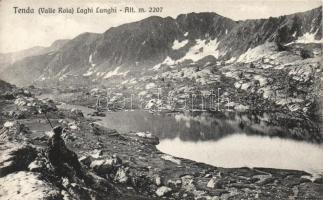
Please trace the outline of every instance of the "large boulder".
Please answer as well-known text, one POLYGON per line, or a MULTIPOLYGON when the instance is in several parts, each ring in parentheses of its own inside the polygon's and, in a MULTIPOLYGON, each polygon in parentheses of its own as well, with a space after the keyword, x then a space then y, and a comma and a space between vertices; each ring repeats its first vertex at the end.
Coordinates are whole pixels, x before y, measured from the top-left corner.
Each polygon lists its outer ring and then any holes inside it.
POLYGON ((73 108, 72 110, 71 108, 71 113, 75 115, 76 117, 80 117, 83 118, 84 116, 83 112, 81 110, 73 108))
POLYGON ((97 174, 102 175, 108 174, 112 172, 114 168, 115 163, 113 159, 101 159, 99 160, 95 160, 91 162, 90 166, 97 174))
POLYGON ((156 191, 156 195, 159 197, 165 196, 166 195, 172 191, 172 189, 168 187, 164 186, 159 187, 156 191))
POLYGON ((63 199, 63 197, 60 192, 56 187, 51 184, 40 179, 38 173, 21 171, 20 172, 16 172, 5 176, 0 179, 0 198, 4 200, 7 199, 13 200, 30 199, 41 200, 41 199, 45 200, 58 199, 58 200, 63 199))

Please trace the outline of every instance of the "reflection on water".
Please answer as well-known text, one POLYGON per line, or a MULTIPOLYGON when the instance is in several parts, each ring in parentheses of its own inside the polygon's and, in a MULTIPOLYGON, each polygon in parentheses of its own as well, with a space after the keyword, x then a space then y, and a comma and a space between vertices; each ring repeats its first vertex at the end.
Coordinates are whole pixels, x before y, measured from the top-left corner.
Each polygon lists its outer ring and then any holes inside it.
POLYGON ((174 138, 178 137, 182 140, 187 141, 196 141, 217 140, 227 135, 243 132, 249 135, 264 135, 274 137, 289 138, 297 140, 303 140, 317 143, 321 143, 323 141, 323 137, 318 128, 317 124, 310 121, 299 118, 292 118, 279 113, 265 114, 260 115, 250 114, 224 113, 217 112, 171 113, 153 114, 143 111, 124 112, 108 112, 107 114, 100 123, 108 127, 116 129, 120 132, 139 131, 147 131, 153 133, 161 139, 174 138))
MULTIPOLYGON (((228 167, 262 167, 292 169, 303 170, 312 173, 323 173, 323 136, 319 129, 317 124, 305 119, 298 117, 293 117, 280 113, 246 114, 209 112, 181 113, 166 113, 152 114, 145 111, 140 111, 135 111, 107 112, 105 117, 101 118, 100 124, 104 126, 118 130, 120 132, 150 132, 159 137, 160 143, 157 148, 164 152, 172 155, 206 163, 217 166, 228 167)), ((69 109, 74 108, 81 109, 86 115, 94 110, 78 106, 62 105, 61 107, 69 109)))
POLYGON ((261 167, 287 169, 303 170, 315 174, 323 173, 323 145, 309 143, 278 138, 272 138, 261 136, 252 136, 244 134, 234 134, 216 141, 201 141, 197 142, 187 141, 183 141, 178 138, 162 140, 157 147, 160 151, 176 156, 210 164, 215 166, 232 168, 237 167, 261 167))
POLYGON ((158 114, 152 114, 145 111, 134 111, 132 112, 119 112, 107 113, 106 117, 102 119, 99 123, 105 126, 116 129, 120 132, 141 131, 150 132, 162 139, 179 137, 183 140, 191 140, 195 141, 202 140, 209 140, 213 139, 216 140, 228 134, 232 134, 241 130, 238 125, 239 124, 231 121, 225 121, 221 115, 217 118, 202 115, 192 116, 188 116, 181 114, 168 114, 164 113, 158 114))

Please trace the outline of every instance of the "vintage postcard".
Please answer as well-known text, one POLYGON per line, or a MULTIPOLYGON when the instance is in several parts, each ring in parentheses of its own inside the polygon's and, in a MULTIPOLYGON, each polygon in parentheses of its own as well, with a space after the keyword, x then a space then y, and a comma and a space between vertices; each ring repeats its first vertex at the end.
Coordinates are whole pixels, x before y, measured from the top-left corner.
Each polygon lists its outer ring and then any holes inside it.
POLYGON ((323 149, 322 30, 322 0, 85 0, 0 0, 0 200, 42 199, 49 200, 150 200, 154 199, 199 200, 239 200, 243 199, 288 200, 323 200, 323 149))

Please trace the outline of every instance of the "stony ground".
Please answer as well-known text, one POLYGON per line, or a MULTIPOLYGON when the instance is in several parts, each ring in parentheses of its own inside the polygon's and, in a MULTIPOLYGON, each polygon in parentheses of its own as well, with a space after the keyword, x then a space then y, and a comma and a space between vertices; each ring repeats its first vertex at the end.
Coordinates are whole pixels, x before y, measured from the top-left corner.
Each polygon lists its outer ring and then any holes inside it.
POLYGON ((167 110, 171 111, 194 110, 221 110, 250 111, 278 111, 289 112, 315 118, 322 114, 322 92, 321 88, 322 82, 322 44, 292 44, 286 47, 286 51, 279 51, 274 43, 266 43, 250 50, 238 58, 225 61, 205 58, 195 62, 189 61, 182 63, 169 62, 163 63, 151 68, 147 68, 127 74, 127 76, 113 76, 104 83, 96 84, 95 79, 90 87, 75 87, 59 89, 55 87, 48 91, 46 87, 44 93, 49 92, 56 100, 74 104, 78 104, 95 107, 99 98, 100 106, 112 110, 136 108, 152 110, 167 110), (301 56, 300 50, 305 48, 311 49, 312 54, 308 57, 301 56))
MULTIPOLYGON (((158 142, 158 138, 146 133, 134 133, 120 134, 114 130, 97 125, 93 119, 85 118, 80 110, 65 110, 57 109, 55 102, 48 100, 38 100, 27 90, 19 89, 3 83, 0 100, 1 115, 0 122, 1 127, 0 134, 0 199, 108 199, 231 199, 323 199, 323 184, 322 177, 313 177, 305 172, 289 170, 254 168, 225 169, 170 156, 157 150, 155 146, 158 142), (73 167, 75 163, 62 163, 64 176, 56 169, 48 158, 48 141, 52 136, 50 125, 44 116, 44 112, 54 126, 59 124, 66 128, 62 136, 68 148, 76 153, 82 168, 82 173, 77 173, 73 167), (41 108, 42 113, 38 113, 41 108)), ((62 153, 59 157, 66 156, 62 153)))

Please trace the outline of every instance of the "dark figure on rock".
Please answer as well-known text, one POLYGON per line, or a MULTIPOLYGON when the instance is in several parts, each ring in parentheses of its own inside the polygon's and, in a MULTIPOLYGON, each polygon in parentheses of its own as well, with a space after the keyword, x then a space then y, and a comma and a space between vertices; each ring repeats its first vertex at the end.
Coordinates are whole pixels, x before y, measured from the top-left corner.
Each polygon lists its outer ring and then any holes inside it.
POLYGON ((64 141, 61 136, 64 129, 60 126, 58 126, 53 128, 53 134, 48 141, 48 151, 47 149, 48 158, 56 173, 60 176, 71 177, 71 172, 75 172, 78 177, 83 177, 82 168, 78 160, 77 154, 67 148, 64 141))

